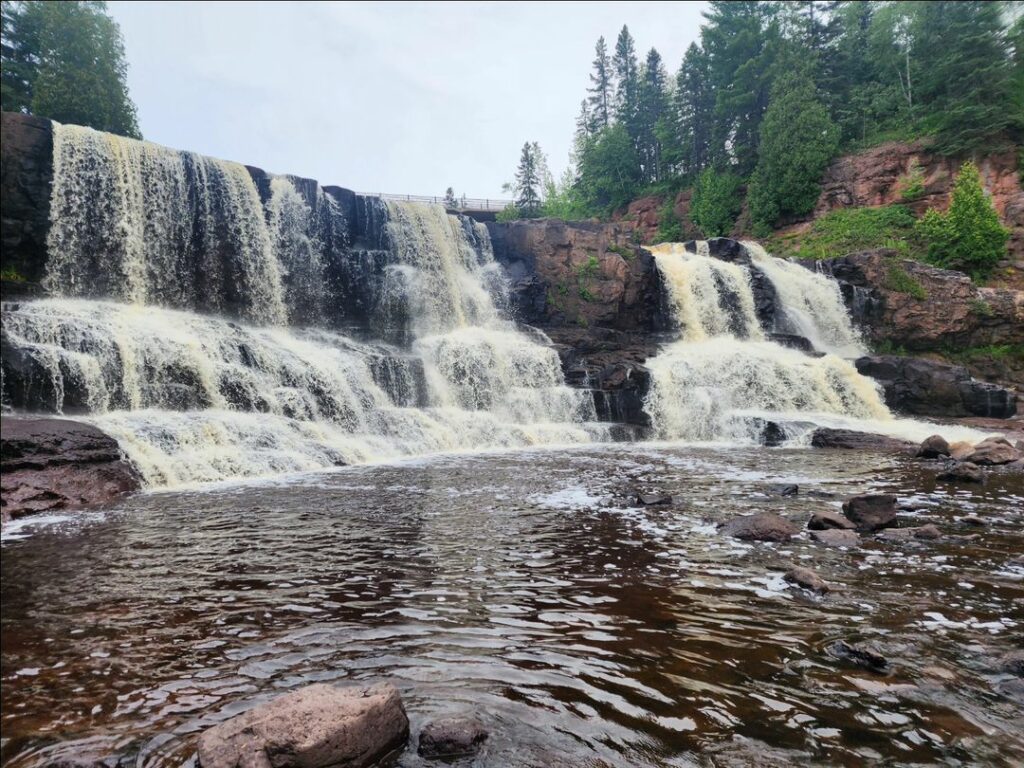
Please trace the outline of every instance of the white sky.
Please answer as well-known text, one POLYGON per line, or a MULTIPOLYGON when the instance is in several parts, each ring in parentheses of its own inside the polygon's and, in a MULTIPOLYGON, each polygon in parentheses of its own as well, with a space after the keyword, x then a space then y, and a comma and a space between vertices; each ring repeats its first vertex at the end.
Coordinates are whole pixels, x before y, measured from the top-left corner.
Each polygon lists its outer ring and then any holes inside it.
POLYGON ((557 176, 566 165, 579 104, 585 94, 595 41, 603 34, 611 50, 621 25, 628 23, 641 59, 652 45, 662 54, 671 77, 689 43, 697 38, 704 2, 451 3, 111 2, 108 8, 123 30, 129 67, 128 82, 144 136, 154 142, 254 165, 272 172, 297 174, 359 191, 441 195, 449 184, 470 197, 502 197, 501 184, 511 179, 524 141, 540 141, 557 176))

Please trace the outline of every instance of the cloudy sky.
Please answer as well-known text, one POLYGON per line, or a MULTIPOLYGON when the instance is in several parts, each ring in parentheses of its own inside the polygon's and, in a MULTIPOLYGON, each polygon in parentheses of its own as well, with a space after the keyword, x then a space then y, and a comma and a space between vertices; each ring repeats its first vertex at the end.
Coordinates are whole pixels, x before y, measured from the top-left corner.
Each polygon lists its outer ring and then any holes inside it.
POLYGON ((502 197, 501 184, 511 179, 523 141, 540 141, 556 174, 566 165, 576 116, 586 87, 596 39, 604 34, 610 49, 621 26, 628 23, 641 55, 656 46, 673 75, 688 44, 696 38, 705 2, 643 3, 248 3, 110 2, 109 9, 124 33, 131 94, 138 107, 141 130, 148 140, 364 191, 442 194, 448 185, 470 197, 502 197))

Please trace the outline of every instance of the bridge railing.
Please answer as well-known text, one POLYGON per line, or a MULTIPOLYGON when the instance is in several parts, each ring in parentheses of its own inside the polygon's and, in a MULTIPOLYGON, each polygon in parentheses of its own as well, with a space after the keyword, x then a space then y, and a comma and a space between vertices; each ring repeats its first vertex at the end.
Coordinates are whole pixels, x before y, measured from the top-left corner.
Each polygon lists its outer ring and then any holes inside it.
MULTIPOLYGON (((479 211, 498 212, 514 204, 513 200, 492 199, 457 197, 455 201, 454 210, 465 211, 479 211)), ((357 192, 358 196, 373 197, 390 200, 440 204, 449 207, 445 196, 429 196, 372 192, 357 192)))

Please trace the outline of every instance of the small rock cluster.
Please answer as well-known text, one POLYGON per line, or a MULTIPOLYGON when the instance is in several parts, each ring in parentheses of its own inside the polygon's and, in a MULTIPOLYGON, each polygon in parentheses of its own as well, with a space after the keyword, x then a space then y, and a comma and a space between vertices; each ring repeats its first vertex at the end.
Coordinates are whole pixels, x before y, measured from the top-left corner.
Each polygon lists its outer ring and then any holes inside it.
POLYGON ((928 460, 939 460, 944 462, 943 468, 936 476, 936 480, 941 482, 980 483, 985 482, 986 476, 983 467, 1003 466, 1010 471, 1024 471, 1024 441, 1018 441, 1015 446, 1006 437, 994 436, 986 438, 975 445, 962 441, 949 444, 941 435, 932 435, 922 443, 915 454, 917 458, 928 460))

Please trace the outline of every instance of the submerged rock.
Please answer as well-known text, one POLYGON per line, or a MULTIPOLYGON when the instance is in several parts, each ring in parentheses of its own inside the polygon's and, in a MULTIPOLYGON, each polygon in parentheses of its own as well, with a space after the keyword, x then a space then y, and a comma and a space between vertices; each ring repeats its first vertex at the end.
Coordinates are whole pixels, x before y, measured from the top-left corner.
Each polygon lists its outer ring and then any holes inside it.
POLYGON ((808 529, 813 530, 841 529, 846 530, 852 530, 856 528, 856 524, 847 518, 839 514, 826 510, 814 513, 807 525, 808 529))
POLYGON ((672 495, 653 493, 639 493, 636 499, 637 503, 644 506, 663 506, 672 504, 672 495))
POLYGON ((337 688, 324 684, 314 684, 285 694, 205 731, 199 739, 198 756, 202 768, 323 768, 343 765, 347 768, 361 768, 374 765, 404 745, 408 736, 409 724, 399 693, 393 685, 382 684, 364 688, 337 688))
POLYGON ((946 467, 947 468, 936 476, 936 480, 941 481, 958 482, 981 483, 985 482, 985 476, 981 469, 972 463, 966 462, 956 462, 946 467))
POLYGON ((918 450, 916 455, 920 458, 937 458, 949 455, 950 449, 949 443, 940 435, 932 435, 924 440, 918 450))
POLYGON ((796 497, 799 493, 799 486, 796 484, 779 484, 771 487, 770 489, 773 494, 783 497, 796 497))
POLYGON ((846 517, 854 523, 858 531, 869 532, 893 525, 896 517, 896 496, 889 494, 865 494, 853 497, 843 503, 843 511, 846 517))
POLYGON ((820 594, 824 594, 829 593, 830 589, 826 582, 816 573, 808 568, 800 567, 794 567, 783 576, 784 580, 790 583, 813 592, 820 594))
POLYGON ((1009 652, 1000 658, 999 663, 999 668, 1002 672, 1020 677, 1024 677, 1024 649, 1009 652))
POLYGON ((778 542, 787 541, 798 533, 799 528, 790 521, 774 513, 759 513, 754 515, 734 518, 721 526, 721 531, 732 537, 744 540, 771 541, 778 542))
POLYGON ((889 670, 889 662, 885 657, 870 647, 858 644, 853 644, 841 640, 831 643, 825 651, 834 658, 848 662, 875 672, 883 673, 889 670))
POLYGON ((470 717, 450 717, 432 721, 426 724, 420 733, 419 739, 418 754, 427 758, 449 758, 470 756, 477 752, 489 736, 488 730, 478 721, 470 717))
POLYGON ((910 539, 927 540, 934 540, 942 538, 942 532, 933 524, 927 524, 919 527, 891 528, 884 530, 879 534, 881 538, 892 540, 906 540, 910 539))
POLYGON ((854 548, 860 546, 860 537, 856 532, 851 530, 830 529, 810 531, 812 540, 830 547, 839 547, 854 548))

